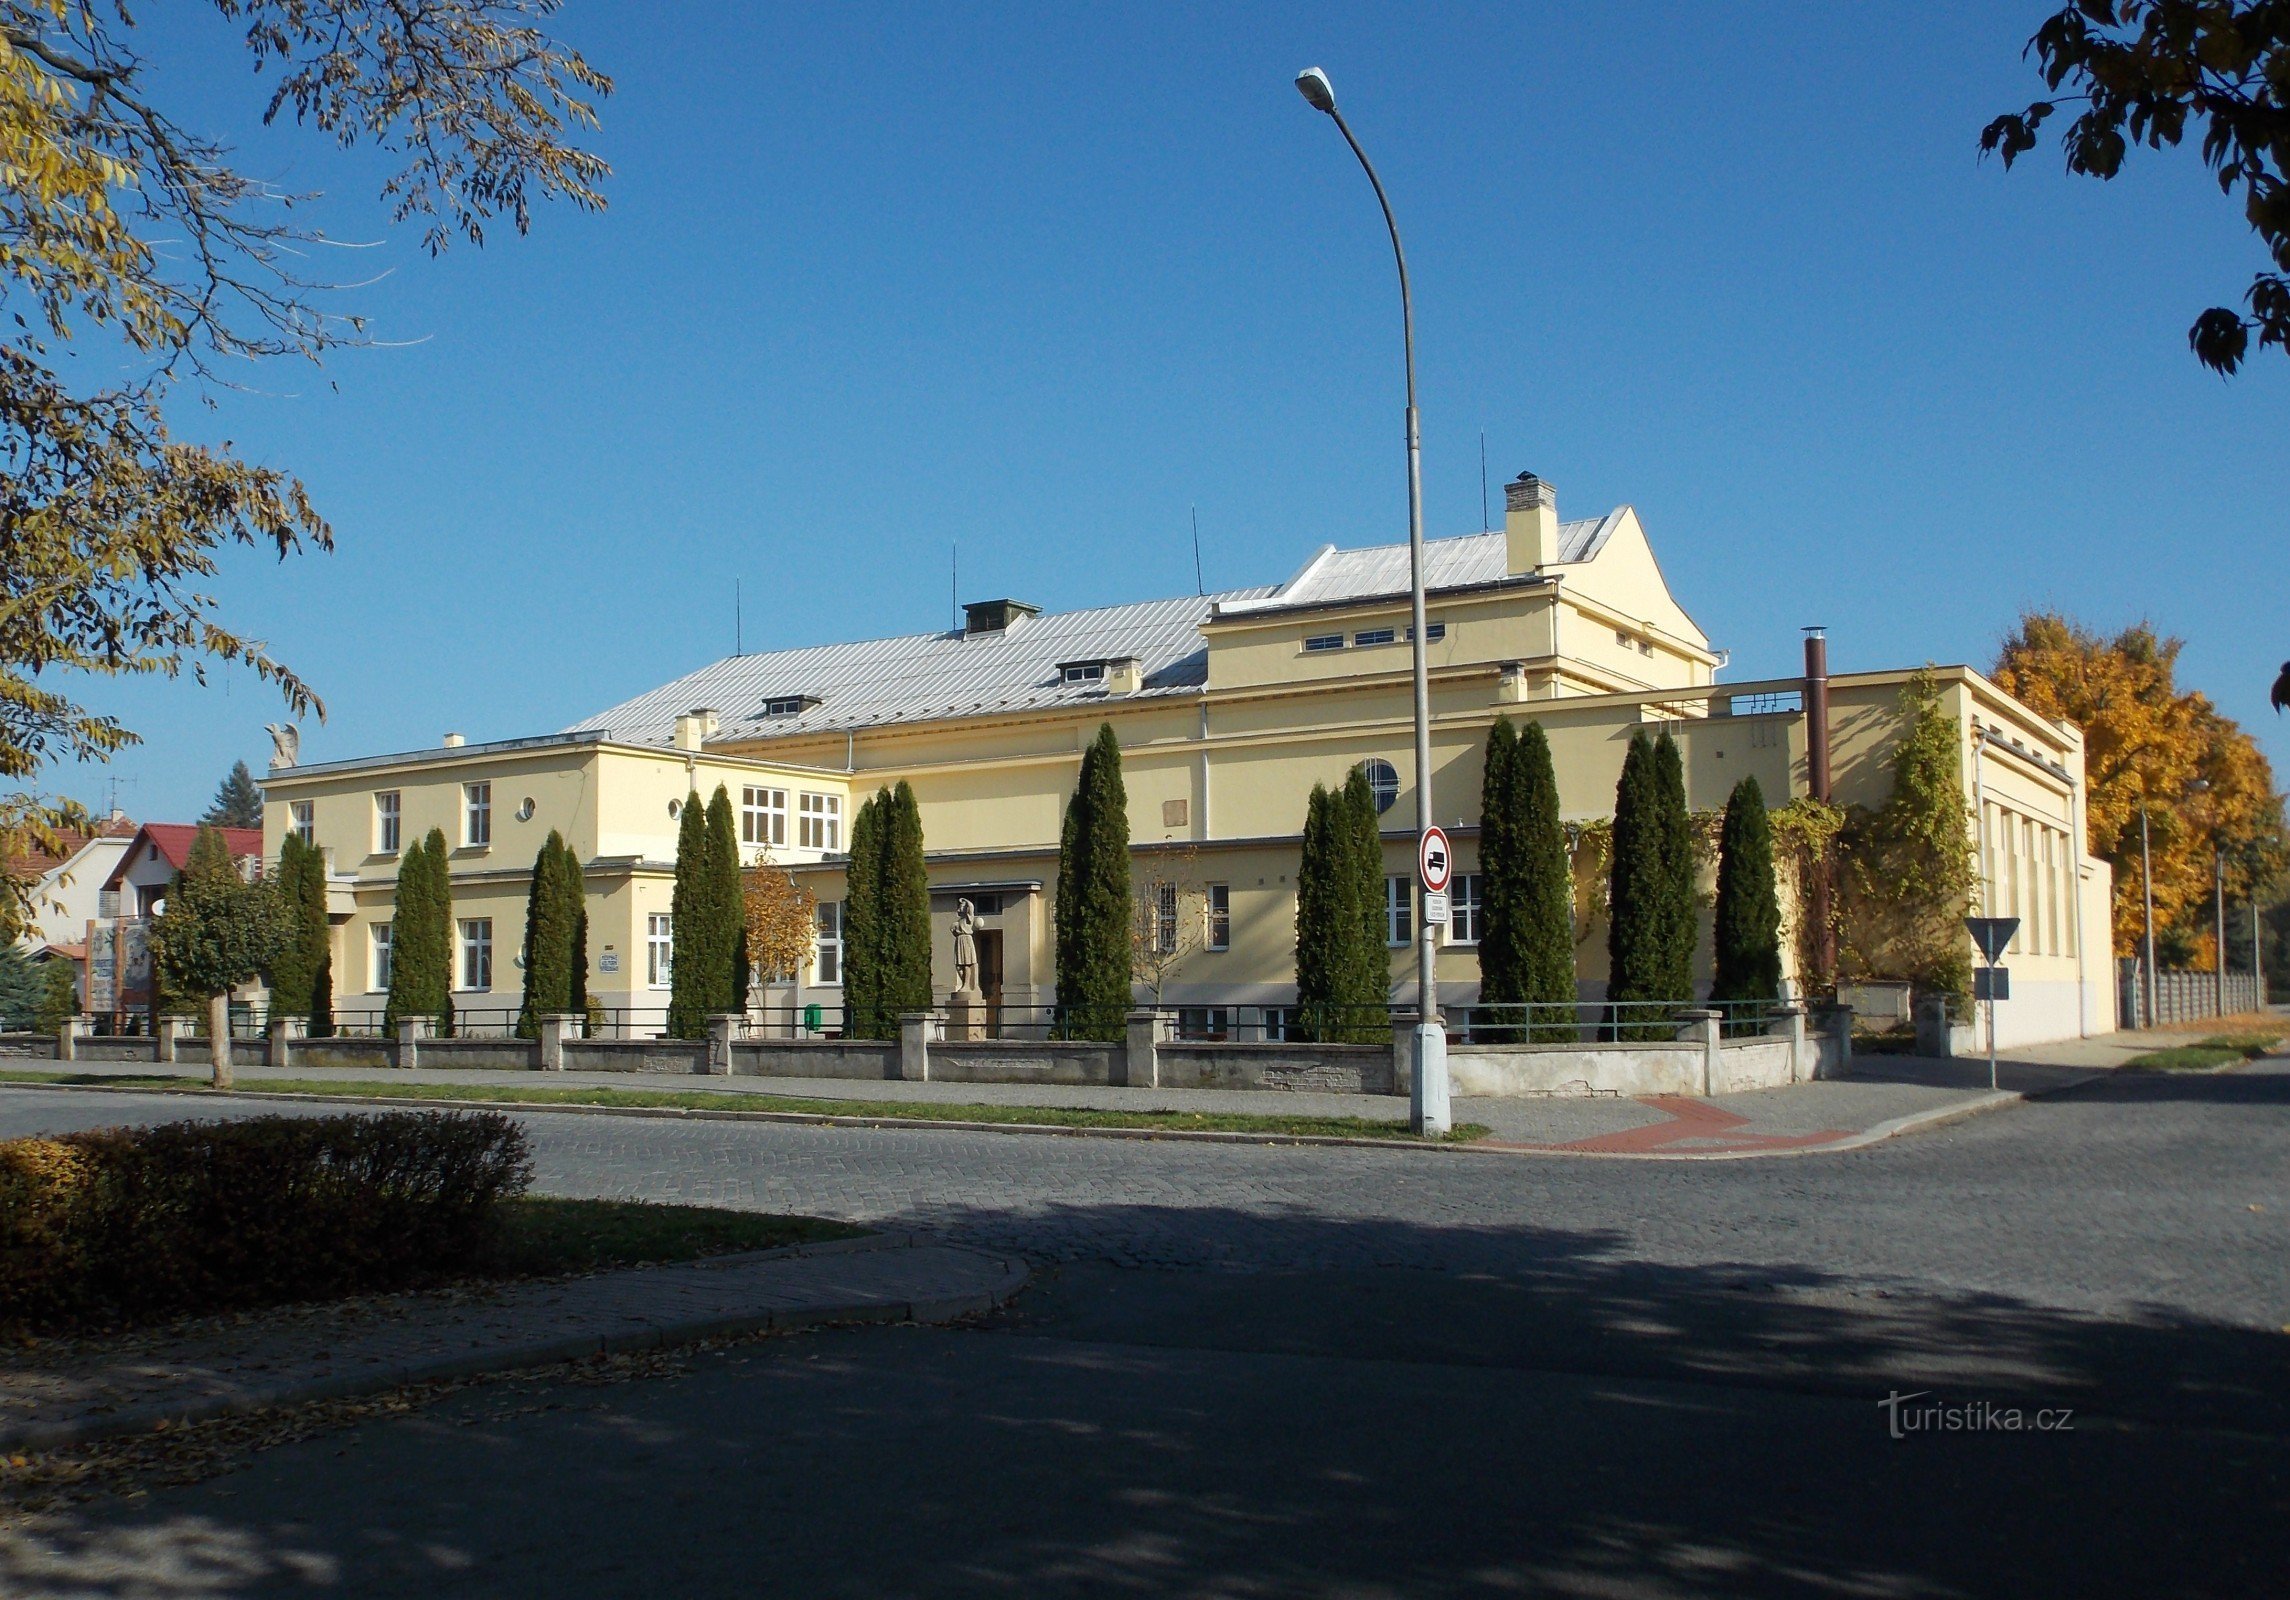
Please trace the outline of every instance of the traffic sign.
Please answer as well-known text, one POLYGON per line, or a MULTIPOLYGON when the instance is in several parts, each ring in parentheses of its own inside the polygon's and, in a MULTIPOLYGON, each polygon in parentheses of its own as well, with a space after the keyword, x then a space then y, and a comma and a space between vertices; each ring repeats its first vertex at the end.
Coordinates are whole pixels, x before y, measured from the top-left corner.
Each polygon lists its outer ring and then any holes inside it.
POLYGON ((1970 917, 1965 919, 1965 926, 1988 963, 1993 964, 2003 953, 2020 926, 2020 919, 2015 917, 1970 917))
POLYGON ((1445 926, 1450 921, 1450 901, 1446 891, 1430 891, 1425 894, 1423 904, 1423 918, 1426 923, 1435 926, 1445 926))
POLYGON ((2011 970, 2003 967, 1983 966, 1973 970, 1973 997, 1975 1001, 2000 1001, 2010 999, 2009 975, 2011 970))
POLYGON ((1451 882, 1453 862, 1449 840, 1442 829, 1434 825, 1422 834, 1419 841, 1419 870, 1424 889, 1435 893, 1445 891, 1451 882))

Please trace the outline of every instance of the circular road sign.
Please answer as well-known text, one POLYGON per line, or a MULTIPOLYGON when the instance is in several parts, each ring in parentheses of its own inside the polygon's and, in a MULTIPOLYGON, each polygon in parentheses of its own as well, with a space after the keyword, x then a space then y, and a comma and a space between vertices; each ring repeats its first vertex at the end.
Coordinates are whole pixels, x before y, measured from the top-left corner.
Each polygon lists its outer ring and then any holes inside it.
POLYGON ((1419 873, 1424 887, 1433 893, 1445 891, 1450 885, 1453 867, 1451 847, 1443 830, 1434 825, 1422 834, 1419 841, 1419 873))

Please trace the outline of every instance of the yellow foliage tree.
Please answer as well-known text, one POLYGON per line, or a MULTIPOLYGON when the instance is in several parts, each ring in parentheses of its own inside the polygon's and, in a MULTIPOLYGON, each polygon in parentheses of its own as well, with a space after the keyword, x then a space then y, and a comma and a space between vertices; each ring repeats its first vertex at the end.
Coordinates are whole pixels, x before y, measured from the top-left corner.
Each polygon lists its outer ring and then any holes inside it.
POLYGON ((745 935, 749 962, 759 981, 792 978, 811 955, 815 937, 816 896, 767 858, 746 874, 743 889, 745 935))
POLYGON ((2145 621, 2108 639, 2052 612, 2028 612, 2002 647, 1992 677, 2034 710, 2078 724, 2086 740, 2088 847, 2114 867, 2114 949, 2119 956, 2137 953, 2143 929, 2140 828, 2142 801, 2147 815, 2159 964, 2206 966, 2213 958, 2210 911, 2215 863, 2223 857, 2228 894, 2237 900, 2265 890, 2280 874, 2290 850, 2269 764, 2251 737, 2200 693, 2179 690, 2174 674, 2183 641, 2159 636, 2145 621))

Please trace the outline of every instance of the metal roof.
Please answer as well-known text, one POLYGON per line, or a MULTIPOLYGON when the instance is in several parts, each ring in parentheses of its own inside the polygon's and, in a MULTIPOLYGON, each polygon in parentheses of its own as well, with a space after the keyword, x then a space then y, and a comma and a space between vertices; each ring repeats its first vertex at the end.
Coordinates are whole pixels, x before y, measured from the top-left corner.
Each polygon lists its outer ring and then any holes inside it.
MULTIPOLYGON (((956 630, 729 657, 571 725, 567 732, 598 733, 614 741, 670 745, 676 717, 698 708, 714 710, 721 721, 711 743, 1089 704, 1115 697, 1102 681, 1065 683, 1061 665, 1135 657, 1142 663, 1142 688, 1121 700, 1192 692, 1206 684, 1206 646, 1200 629, 1209 618, 1277 608, 1323 606, 1404 593, 1408 587, 1408 546, 1398 544, 1351 551, 1323 548, 1287 584, 1017 618, 1007 629, 970 635, 956 630), (766 701, 798 697, 814 700, 797 714, 766 716, 766 701)), ((1499 581, 1506 576, 1505 535, 1495 532, 1426 542, 1427 588, 1452 589, 1499 581)), ((1561 562, 1589 560, 1624 514, 1619 508, 1603 517, 1560 524, 1561 562)))

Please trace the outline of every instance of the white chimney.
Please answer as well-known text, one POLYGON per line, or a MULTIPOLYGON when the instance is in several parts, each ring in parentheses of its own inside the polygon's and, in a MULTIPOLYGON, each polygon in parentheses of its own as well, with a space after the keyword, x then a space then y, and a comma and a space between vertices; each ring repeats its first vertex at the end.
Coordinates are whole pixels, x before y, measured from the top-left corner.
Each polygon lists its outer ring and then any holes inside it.
POLYGON ((452 749, 462 747, 466 741, 463 734, 459 732, 448 732, 443 737, 442 744, 444 748, 452 749))
POLYGON ((1558 524, 1553 487, 1530 472, 1522 472, 1516 480, 1506 485, 1506 572, 1516 576, 1556 565, 1558 557, 1558 524))
POLYGON ((675 748, 687 751, 697 751, 701 749, 706 738, 716 732, 720 724, 719 714, 714 708, 697 707, 675 718, 673 740, 675 748))

